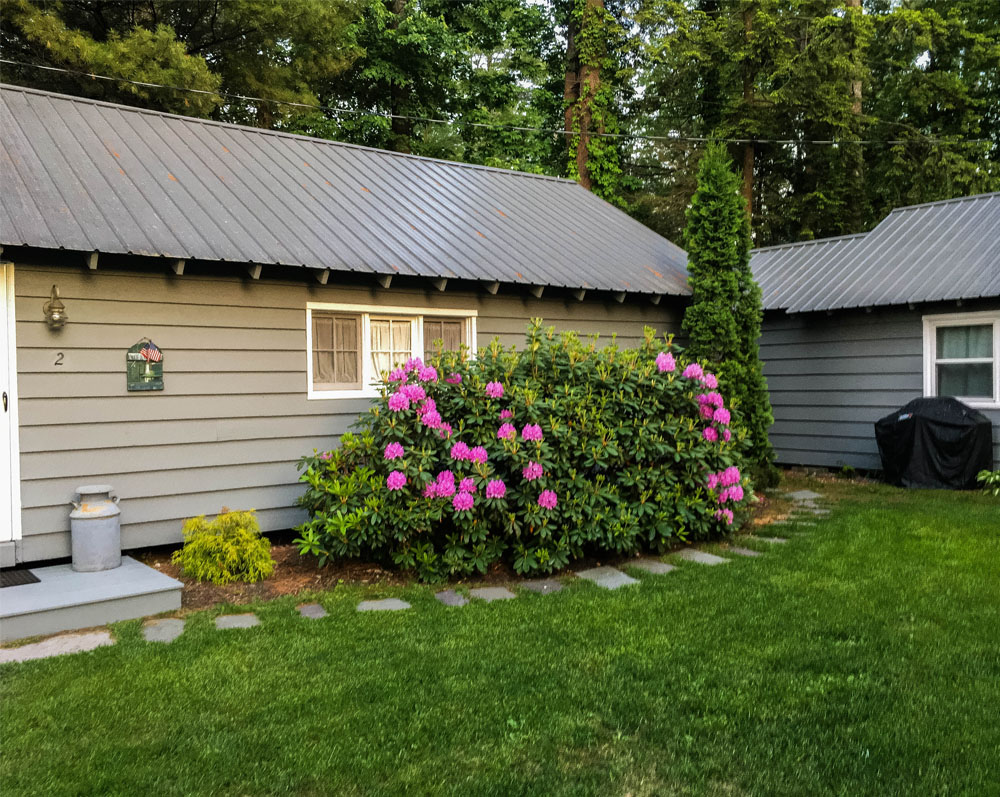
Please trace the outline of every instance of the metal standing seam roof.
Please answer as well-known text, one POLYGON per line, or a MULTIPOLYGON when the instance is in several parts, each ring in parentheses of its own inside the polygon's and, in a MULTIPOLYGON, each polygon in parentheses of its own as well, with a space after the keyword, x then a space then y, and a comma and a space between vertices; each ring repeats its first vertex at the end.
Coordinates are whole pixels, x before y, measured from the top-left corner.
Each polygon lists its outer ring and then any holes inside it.
POLYGON ((658 294, 688 294, 685 251, 570 180, 407 155, 279 132, 190 118, 0 84, 0 242, 7 245, 325 269, 658 294))
POLYGON ((869 233, 754 250, 750 265, 762 288, 765 309, 784 309, 789 313, 1000 296, 1000 193, 991 193, 900 208, 893 211, 869 233))

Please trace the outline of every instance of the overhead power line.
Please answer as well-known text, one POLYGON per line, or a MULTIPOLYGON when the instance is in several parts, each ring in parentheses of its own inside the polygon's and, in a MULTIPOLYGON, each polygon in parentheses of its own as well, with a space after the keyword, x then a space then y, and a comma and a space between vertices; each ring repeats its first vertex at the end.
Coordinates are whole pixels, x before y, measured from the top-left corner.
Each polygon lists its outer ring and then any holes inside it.
MULTIPOLYGON (((529 132, 554 135, 575 136, 581 133, 560 128, 549 128, 468 121, 460 118, 450 119, 361 110, 246 95, 222 91, 216 91, 148 82, 8 59, 0 57, 0 63, 112 82, 119 82, 145 88, 172 90, 251 103, 264 103, 326 112, 332 114, 376 117, 442 125, 470 127, 513 132, 529 132)), ((992 143, 992 139, 943 139, 922 136, 918 139, 872 139, 732 138, 709 136, 653 135, 588 131, 585 135, 594 138, 622 139, 652 142, 721 143, 735 144, 822 145, 891 145, 910 144, 917 140, 923 143, 954 145, 967 145, 992 143)))

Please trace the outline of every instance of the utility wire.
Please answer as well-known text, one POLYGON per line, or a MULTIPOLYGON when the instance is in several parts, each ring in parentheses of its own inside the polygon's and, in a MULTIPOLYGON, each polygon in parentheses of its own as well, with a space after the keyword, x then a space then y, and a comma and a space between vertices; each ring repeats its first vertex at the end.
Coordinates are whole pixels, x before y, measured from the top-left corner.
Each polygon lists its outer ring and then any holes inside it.
MULTIPOLYGON (((513 132, 529 132, 570 136, 581 135, 580 131, 470 121, 368 111, 252 96, 228 92, 169 85, 96 74, 82 71, 0 58, 0 63, 106 81, 119 82, 145 88, 166 89, 253 103, 266 103, 327 112, 333 114, 377 117, 443 125, 472 127, 513 132)), ((896 145, 913 143, 915 139, 798 139, 730 138, 708 136, 651 135, 589 131, 582 135, 595 138, 622 139, 655 142, 679 142, 700 143, 717 142, 731 144, 832 145, 871 145, 875 144, 896 145)), ((991 143, 992 139, 947 139, 920 137, 922 143, 965 145, 991 143)))

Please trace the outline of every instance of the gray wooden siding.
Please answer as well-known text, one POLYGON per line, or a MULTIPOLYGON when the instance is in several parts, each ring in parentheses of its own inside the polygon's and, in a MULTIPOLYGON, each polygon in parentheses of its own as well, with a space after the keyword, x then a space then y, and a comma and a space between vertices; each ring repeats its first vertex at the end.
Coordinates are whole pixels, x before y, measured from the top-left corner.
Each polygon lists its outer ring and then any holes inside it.
MULTIPOLYGON (((886 309, 871 312, 838 312, 829 316, 825 314, 789 315, 777 312, 766 314, 761 340, 761 352, 775 419, 770 435, 779 463, 839 468, 845 465, 872 470, 881 468, 873 427, 875 421, 923 393, 922 316, 939 312, 959 312, 953 304, 946 308, 886 309)), ((1000 410, 983 411, 994 422, 994 461, 1000 466, 1000 410)), ((1000 307, 1000 301, 967 307, 970 311, 1000 307)))
POLYGON ((307 400, 306 395, 305 308, 307 300, 478 310, 478 344, 483 347, 496 335, 506 345, 521 344, 528 318, 539 317, 558 328, 599 334, 606 343, 614 333, 625 347, 641 342, 644 324, 668 331, 678 328, 674 309, 643 302, 628 304, 451 292, 388 290, 222 277, 175 276, 142 272, 52 268, 24 265, 15 267, 23 536, 20 559, 26 562, 69 554, 68 511, 76 486, 97 481, 111 483, 121 497, 124 548, 178 542, 184 517, 217 513, 222 507, 255 509, 265 531, 289 528, 303 520, 293 501, 300 494, 295 463, 303 453, 330 448, 368 404, 365 400, 307 400), (165 352, 165 389, 162 393, 128 394, 125 387, 124 358, 128 346, 148 336, 165 352), (71 322, 55 333, 43 323, 41 308, 54 282, 58 284, 71 322), (62 365, 55 365, 57 351, 63 353, 62 365))

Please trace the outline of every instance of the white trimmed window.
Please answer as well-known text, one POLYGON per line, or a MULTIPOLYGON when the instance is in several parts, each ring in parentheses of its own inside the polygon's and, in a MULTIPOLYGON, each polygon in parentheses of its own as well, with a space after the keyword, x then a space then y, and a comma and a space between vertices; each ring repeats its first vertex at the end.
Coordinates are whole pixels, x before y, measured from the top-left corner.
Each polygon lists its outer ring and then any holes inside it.
POLYGON ((377 385, 383 376, 412 357, 427 358, 435 352, 437 341, 442 341, 444 350, 457 350, 463 345, 473 348, 476 337, 476 310, 431 309, 322 303, 307 303, 306 326, 308 361, 308 395, 309 399, 373 397, 378 394, 377 385))
POLYGON ((924 396, 952 396, 973 407, 982 408, 1000 408, 1000 311, 990 311, 927 316, 923 317, 924 331, 924 396))

